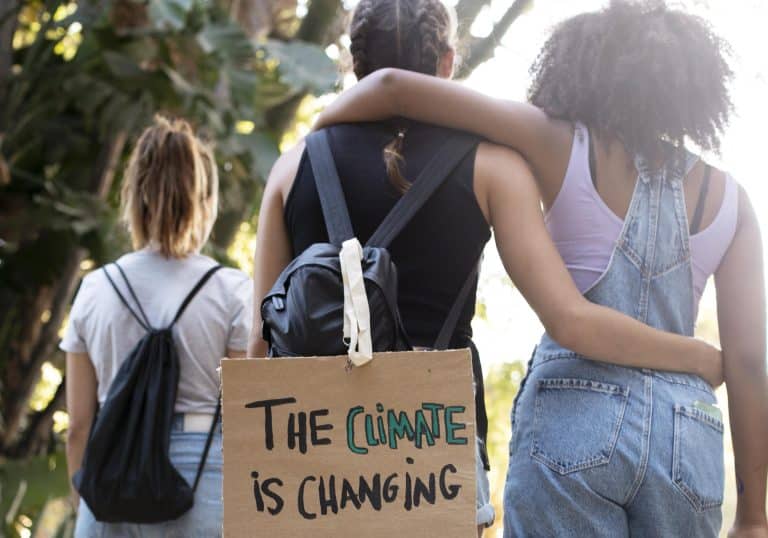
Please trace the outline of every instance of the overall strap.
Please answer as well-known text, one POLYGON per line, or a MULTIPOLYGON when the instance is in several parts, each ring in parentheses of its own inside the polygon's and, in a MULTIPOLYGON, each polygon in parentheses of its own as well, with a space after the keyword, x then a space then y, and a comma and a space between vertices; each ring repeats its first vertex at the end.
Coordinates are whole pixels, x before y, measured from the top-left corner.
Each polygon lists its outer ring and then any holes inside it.
POLYGON ((130 305, 115 283, 107 270, 106 266, 102 267, 102 270, 107 279, 123 304, 144 330, 148 331, 152 330, 151 324, 149 322, 126 276, 121 267, 116 263, 113 264, 118 267, 129 290, 133 298, 139 307, 139 308, 144 318, 143 320, 130 305))
POLYGON ((223 267, 220 265, 215 265, 206 272, 200 279, 185 298, 168 328, 173 327, 185 310, 191 301, 207 282, 213 274, 223 267))
POLYGON ((700 191, 696 207, 691 222, 689 232, 691 236, 699 231, 703 215, 704 207, 711 179, 711 171, 712 169, 710 165, 706 165, 703 180, 700 191))
POLYGON ((476 137, 463 133, 456 133, 451 136, 435 154, 416 179, 408 190, 395 205, 365 245, 387 248, 393 239, 398 235, 411 219, 433 194, 444 182, 469 152, 477 145, 478 141, 476 137))
POLYGON ((449 347, 461 313, 470 294, 479 272, 480 265, 482 260, 482 255, 481 259, 474 265, 461 289, 448 314, 433 346, 436 350, 445 350, 449 347))
POLYGON ((309 135, 305 141, 313 173, 330 242, 337 246, 341 246, 343 242, 354 237, 354 234, 340 181, 331 150, 327 130, 320 130, 309 135))
POLYGON ((210 427, 202 455, 198 466, 192 490, 195 492, 197 488, 206 462, 216 427, 219 421, 221 413, 221 392, 220 390, 217 399, 217 404, 211 427, 210 427))

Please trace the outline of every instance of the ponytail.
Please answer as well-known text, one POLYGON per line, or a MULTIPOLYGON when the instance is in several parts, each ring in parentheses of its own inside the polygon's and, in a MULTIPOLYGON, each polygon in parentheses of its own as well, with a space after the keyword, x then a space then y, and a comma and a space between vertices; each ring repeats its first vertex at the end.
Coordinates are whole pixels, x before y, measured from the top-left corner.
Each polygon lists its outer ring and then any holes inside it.
POLYGON ((185 120, 171 120, 158 116, 153 126, 146 129, 139 139, 131 155, 124 179, 121 197, 123 219, 130 231, 134 248, 141 248, 150 245, 158 249, 164 257, 181 258, 199 249, 207 239, 216 211, 218 188, 217 171, 211 150, 196 137, 190 125, 185 120))
POLYGON ((406 132, 406 129, 400 129, 397 134, 396 138, 387 145, 383 151, 383 158, 385 163, 387 174, 392 185, 399 193, 404 194, 410 188, 411 184, 403 175, 401 171, 401 167, 404 163, 404 158, 402 154, 403 143, 406 132))

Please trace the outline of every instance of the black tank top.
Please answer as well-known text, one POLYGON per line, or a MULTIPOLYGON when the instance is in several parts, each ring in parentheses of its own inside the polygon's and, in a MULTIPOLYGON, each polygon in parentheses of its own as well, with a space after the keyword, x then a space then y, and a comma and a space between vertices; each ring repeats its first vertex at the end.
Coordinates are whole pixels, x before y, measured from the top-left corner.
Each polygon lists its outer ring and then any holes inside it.
MULTIPOLYGON (((477 202, 473 187, 475 149, 467 156, 393 241, 388 249, 397 268, 399 284, 398 301, 405 328, 413 345, 429 347, 433 345, 453 303, 490 237, 489 226, 477 202)), ((329 128, 329 139, 356 237, 364 244, 401 196, 389 181, 382 156, 383 148, 394 139, 398 129, 394 122, 337 125, 329 128)), ((285 218, 294 258, 314 243, 329 241, 311 166, 304 151, 294 183, 285 204, 285 218)), ((412 182, 451 133, 448 129, 410 122, 407 126, 403 147, 404 162, 400 171, 412 182)), ((471 323, 475 308, 477 281, 464 307, 451 343, 452 348, 471 347, 476 383, 478 433, 484 440, 487 429, 480 364, 476 349, 471 340, 471 323)))
MULTIPOLYGON (((490 237, 490 229, 477 203, 473 188, 474 150, 461 163, 394 240, 388 249, 398 270, 399 286, 398 294, 399 304, 405 327, 413 345, 431 347, 462 286, 490 237)), ((365 243, 401 196, 388 179, 381 151, 394 137, 396 130, 391 123, 341 125, 330 128, 329 135, 331 147, 342 184, 353 228, 361 243, 365 243)), ((312 171, 305 151, 297 175, 285 206, 285 217, 294 257, 314 243, 327 242, 328 238, 312 171)), ((411 122, 404 139, 403 154, 405 161, 400 171, 412 182, 452 131, 445 129, 411 122)), ((474 312, 476 287, 463 309, 451 345, 464 348, 472 334, 470 325, 474 312)))

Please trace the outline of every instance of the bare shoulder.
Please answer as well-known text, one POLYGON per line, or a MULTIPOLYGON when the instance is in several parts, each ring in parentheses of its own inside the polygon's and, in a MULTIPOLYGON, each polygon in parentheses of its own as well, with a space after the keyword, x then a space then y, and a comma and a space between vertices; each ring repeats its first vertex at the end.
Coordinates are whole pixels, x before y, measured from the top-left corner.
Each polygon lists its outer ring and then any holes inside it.
POLYGON ((485 185, 488 193, 492 195, 495 190, 500 188, 511 189, 528 189, 535 186, 531 169, 528 162, 516 151, 504 146, 484 142, 479 145, 475 165, 475 181, 485 185))
POLYGON ((759 232, 759 225, 757 216, 751 200, 745 188, 741 184, 737 183, 738 193, 738 227, 741 228, 747 226, 754 228, 758 234, 759 232))
POLYGON ((474 174, 474 191, 479 205, 489 224, 493 220, 492 215, 494 207, 498 208, 500 202, 506 206, 510 203, 523 203, 530 198, 534 199, 538 202, 539 194, 530 167, 520 153, 507 147, 483 141, 478 147, 475 163, 474 174))
POLYGON ((276 160, 270 172, 264 193, 265 197, 270 197, 279 195, 283 203, 285 202, 291 189, 298 171, 305 145, 303 139, 290 149, 282 153, 280 157, 276 160))

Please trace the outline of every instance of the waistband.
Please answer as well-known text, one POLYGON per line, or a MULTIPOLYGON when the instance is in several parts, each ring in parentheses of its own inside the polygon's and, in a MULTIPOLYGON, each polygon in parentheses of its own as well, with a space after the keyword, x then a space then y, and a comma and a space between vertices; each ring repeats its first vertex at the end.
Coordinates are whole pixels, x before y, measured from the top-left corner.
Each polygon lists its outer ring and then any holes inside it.
POLYGON ((209 433, 214 416, 215 415, 206 413, 174 413, 171 428, 171 432, 186 432, 209 433))

